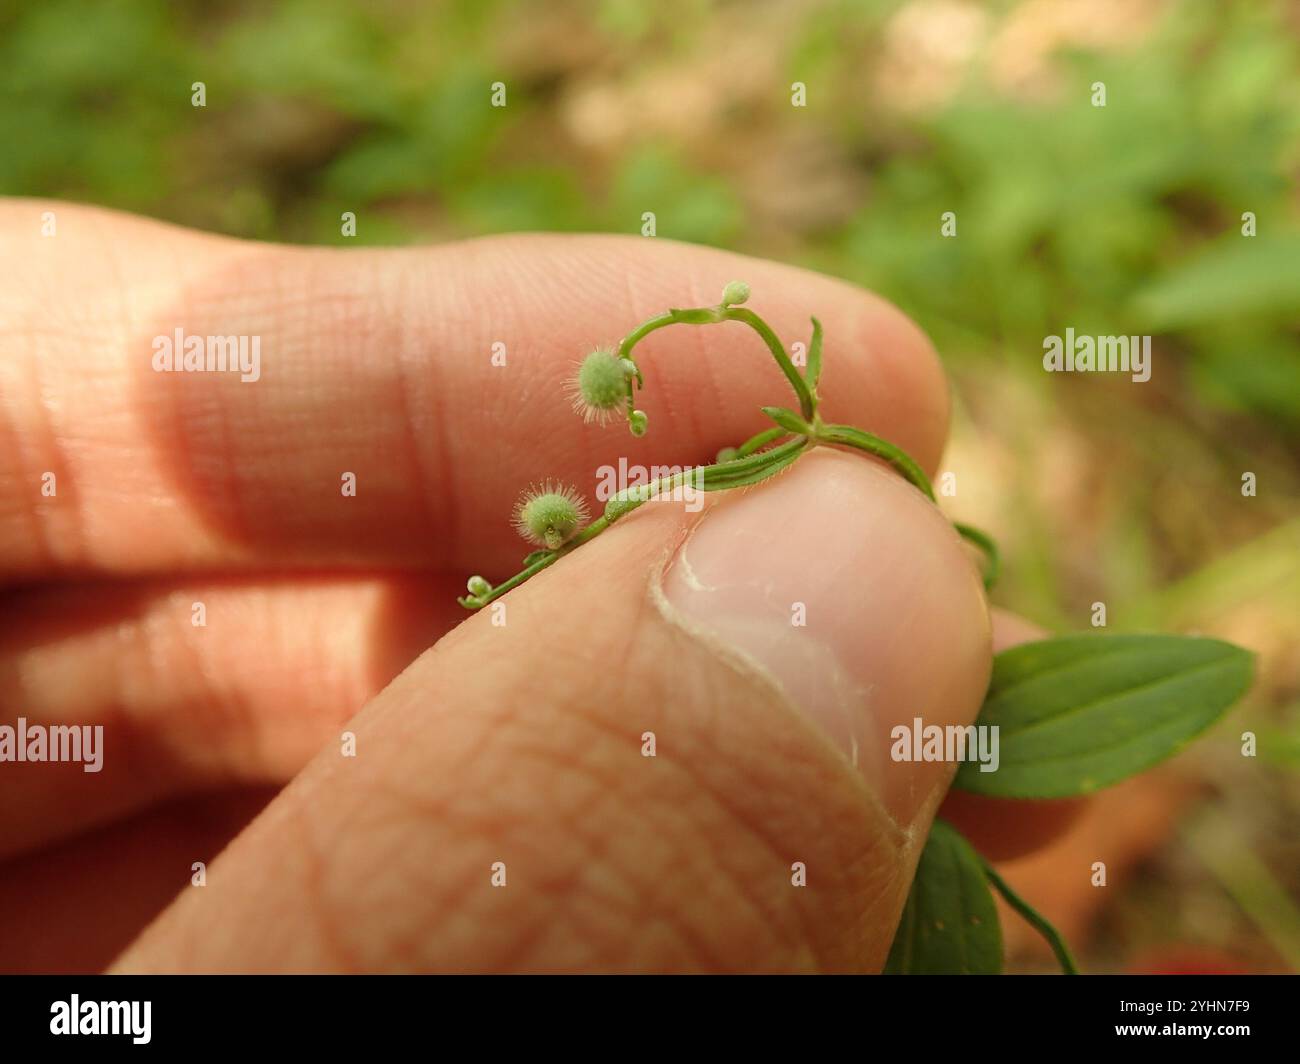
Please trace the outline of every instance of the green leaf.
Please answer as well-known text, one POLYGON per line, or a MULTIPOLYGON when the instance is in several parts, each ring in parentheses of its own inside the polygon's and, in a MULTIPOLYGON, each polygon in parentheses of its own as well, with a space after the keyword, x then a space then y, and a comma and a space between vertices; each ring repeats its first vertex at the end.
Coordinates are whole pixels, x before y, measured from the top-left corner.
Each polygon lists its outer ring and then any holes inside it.
POLYGON ((760 408, 763 413, 774 421, 779 426, 792 434, 808 436, 812 434, 812 427, 801 417, 796 413, 786 408, 774 406, 765 406, 760 408))
POLYGON ((809 389, 815 393, 818 386, 822 364, 823 333, 821 323, 817 318, 813 316, 812 321, 813 329, 811 341, 808 352, 805 376, 809 389))
POLYGON ((782 471, 796 460, 809 443, 807 438, 800 437, 772 449, 746 458, 727 463, 703 467, 703 490, 707 492, 732 489, 758 483, 782 471))
POLYGON ((935 500, 933 489, 924 471, 908 454, 896 445, 852 426, 831 424, 823 426, 818 433, 818 438, 829 443, 856 448, 883 459, 926 495, 931 501, 935 500))
POLYGON ((917 871, 884 970, 886 974, 1000 974, 1002 967, 1002 939, 995 904, 979 857, 965 839, 947 823, 936 818, 918 864, 917 871))
POLYGON ((954 785, 980 794, 1017 798, 1055 798, 1086 794, 1115 783, 1169 757, 1218 718, 1248 688, 1254 665, 1250 652, 1215 639, 1163 635, 1079 635, 1020 645, 995 656, 989 691, 976 724, 998 727, 999 761, 997 771, 985 772, 972 760, 961 764, 954 785))

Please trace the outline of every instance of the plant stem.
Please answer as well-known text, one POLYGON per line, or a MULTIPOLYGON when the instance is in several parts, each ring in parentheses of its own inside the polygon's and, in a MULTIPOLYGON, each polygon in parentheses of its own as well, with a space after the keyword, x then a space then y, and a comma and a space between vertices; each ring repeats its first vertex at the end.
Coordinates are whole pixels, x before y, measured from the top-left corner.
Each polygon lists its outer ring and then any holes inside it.
POLYGON ((737 459, 745 457, 754 453, 787 433, 779 425, 759 433, 747 440, 735 449, 735 458, 737 459))
MULTIPOLYGON (((800 408, 805 419, 811 420, 816 408, 816 400, 808 384, 796 369, 781 342, 769 325, 758 315, 745 307, 707 307, 703 308, 671 309, 644 322, 625 337, 619 344, 617 355, 637 364, 631 353, 636 345, 650 333, 673 324, 710 324, 726 321, 738 321, 751 327, 766 344, 799 399, 800 408)), ((633 383, 628 381, 628 410, 633 409, 633 383)), ((638 386, 644 386, 639 366, 637 366, 636 381, 638 386)))
POLYGON ((472 609, 481 608, 519 585, 566 554, 599 535, 617 520, 659 495, 671 492, 692 479, 700 480, 700 490, 707 492, 731 489, 761 482, 788 467, 811 442, 807 437, 799 437, 770 450, 732 461, 699 467, 661 478, 630 493, 620 493, 609 500, 602 515, 590 523, 559 549, 552 552, 533 552, 542 555, 518 573, 482 596, 464 596, 458 600, 462 606, 472 609))
MULTIPOLYGON (((638 343, 653 332, 674 324, 714 324, 731 320, 748 325, 764 342, 797 396, 802 417, 782 407, 762 407, 763 412, 778 422, 777 426, 760 432, 730 452, 729 459, 661 479, 631 492, 623 492, 608 501, 603 514, 556 551, 532 552, 519 573, 482 596, 467 595, 458 600, 469 609, 482 607, 605 530, 616 520, 656 496, 684 485, 686 477, 698 479, 702 491, 717 491, 758 483, 784 469, 807 449, 822 443, 861 450, 885 461, 933 502, 937 502, 932 486, 922 468, 902 449, 872 434, 848 425, 824 425, 818 413, 817 387, 822 364, 822 328, 815 316, 806 372, 801 376, 777 335, 762 317, 744 307, 732 304, 724 292, 724 303, 713 307, 672 308, 641 323, 620 341, 616 355, 631 364, 626 383, 627 416, 640 419, 633 431, 644 432, 644 416, 635 412, 635 390, 645 386, 641 370, 632 353, 638 343), (768 447, 788 435, 793 439, 768 447)), ((970 526, 955 523, 956 531, 983 551, 988 559, 983 576, 985 588, 991 587, 1000 569, 997 549, 990 536, 970 526)), ((739 298, 748 296, 747 286, 739 298)))
POLYGON ((800 437, 767 451, 730 461, 699 467, 662 478, 650 484, 616 496, 607 503, 604 514, 585 528, 571 542, 572 547, 585 542, 613 522, 656 496, 675 490, 689 479, 699 479, 701 490, 708 492, 728 489, 760 482, 790 465, 810 442, 806 437, 800 437))
POLYGON ((824 425, 818 431, 818 439, 824 442, 855 448, 881 458, 903 475, 906 479, 924 493, 932 502, 936 501, 929 479, 917 463, 902 449, 874 435, 848 425, 824 425))
POLYGON ((993 587, 1000 573, 1000 554, 995 541, 988 534, 973 526, 958 522, 953 522, 955 530, 964 538, 979 548, 985 554, 987 561, 983 575, 983 583, 986 591, 993 587))
POLYGON ((501 584, 496 586, 486 595, 481 597, 471 596, 460 597, 457 602, 469 609, 480 608, 519 585, 556 561, 563 551, 550 552, 528 565, 518 573, 501 584))
POLYGON ((1068 946, 1060 934, 1049 922, 1018 895, 982 856, 980 860, 985 875, 1011 907, 1042 935, 1052 949, 1065 975, 1079 975, 1076 962, 1068 946))
POLYGON ((739 321, 748 325, 757 332, 766 344, 791 385, 800 403, 800 408, 804 418, 811 421, 814 415, 815 405, 812 394, 807 383, 794 366, 782 343, 765 321, 751 310, 743 307, 727 307, 722 313, 724 320, 739 321))
POLYGON ((630 333, 621 341, 617 352, 620 357, 629 357, 633 348, 646 336, 660 328, 676 323, 678 319, 672 311, 669 311, 646 320, 630 333))

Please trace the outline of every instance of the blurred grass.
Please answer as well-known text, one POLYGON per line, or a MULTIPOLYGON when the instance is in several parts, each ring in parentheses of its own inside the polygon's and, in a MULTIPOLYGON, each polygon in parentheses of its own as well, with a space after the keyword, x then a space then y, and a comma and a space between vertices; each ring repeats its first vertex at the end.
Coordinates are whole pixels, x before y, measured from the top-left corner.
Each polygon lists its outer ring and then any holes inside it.
MULTIPOLYGON (((1300 799, 1288 770, 1300 741, 1300 609, 1300 447, 1300 11, 1284 3, 895 0, 798 0, 782 3, 467 0, 461 3, 47 0, 0 6, 0 192, 89 201, 242 237, 341 245, 340 213, 357 212, 359 243, 406 243, 518 229, 640 231, 642 211, 655 211, 659 234, 803 263, 872 287, 900 304, 927 329, 952 369, 957 407, 948 467, 959 475, 952 512, 994 530, 1008 559, 999 601, 1053 628, 1084 628, 1093 602, 1107 602, 1111 627, 1198 630, 1236 639, 1261 653, 1260 681, 1242 717, 1270 738, 1258 762, 1236 757, 1213 785, 1268 796, 1257 820, 1295 825, 1300 799), (1154 370, 1149 384, 1041 372, 1042 339, 1069 326, 1088 334, 1153 334, 1154 370), (506 83, 508 107, 488 106, 492 82, 506 83), (1242 472, 1257 474, 1258 497, 1240 495, 1242 472), (944 211, 956 212, 957 238, 939 235, 944 211), (190 106, 194 81, 206 83, 207 107, 190 106), (806 84, 807 107, 790 105, 794 81, 806 84), (1256 215, 1258 236, 1241 235, 1244 211, 1256 215), (1106 84, 1106 107, 1091 105, 1093 83, 1106 84)), ((1252 897, 1298 891, 1294 841, 1253 831, 1252 897), (1270 866, 1286 883, 1258 886, 1270 866)), ((1211 762, 1235 746, 1239 721, 1207 740, 1211 762)))

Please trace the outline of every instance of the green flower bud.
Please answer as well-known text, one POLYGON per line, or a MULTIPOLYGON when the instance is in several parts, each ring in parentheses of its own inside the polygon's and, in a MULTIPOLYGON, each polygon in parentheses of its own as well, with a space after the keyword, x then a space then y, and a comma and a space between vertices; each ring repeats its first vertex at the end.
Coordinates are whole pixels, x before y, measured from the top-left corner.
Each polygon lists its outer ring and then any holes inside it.
POLYGON ((572 538, 588 518, 588 510, 582 497, 571 487, 548 482, 540 488, 532 488, 521 497, 515 508, 514 521, 516 529, 525 540, 551 550, 557 549, 572 538))
POLYGON ((721 305, 725 307, 745 303, 750 296, 750 287, 747 283, 740 281, 732 281, 726 285, 722 296, 721 305))
POLYGON ((637 410, 633 410, 629 416, 629 427, 632 435, 639 437, 645 435, 648 425, 648 417, 643 411, 637 410))
POLYGON ((467 589, 470 595, 481 598, 491 593, 492 587, 481 575, 475 575, 470 577, 467 583, 467 589))

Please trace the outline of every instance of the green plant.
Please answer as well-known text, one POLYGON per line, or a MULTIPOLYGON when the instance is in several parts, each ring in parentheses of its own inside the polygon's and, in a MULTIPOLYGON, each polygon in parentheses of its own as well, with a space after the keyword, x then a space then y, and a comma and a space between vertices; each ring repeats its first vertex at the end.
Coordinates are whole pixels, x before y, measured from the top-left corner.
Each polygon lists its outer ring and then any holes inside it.
MULTIPOLYGON (((568 388, 576 410, 587 420, 604 423, 623 411, 633 435, 644 435, 648 422, 645 413, 635 407, 635 391, 645 384, 633 351, 646 336, 673 324, 703 325, 735 320, 750 326, 762 339, 792 387, 799 410, 773 406, 760 408, 774 426, 719 454, 717 462, 618 493, 608 501, 601 516, 575 533, 571 530, 525 558, 521 572, 485 592, 483 577, 474 576, 470 593, 458 600, 469 609, 481 608, 582 545, 646 501, 679 488, 688 477, 703 491, 719 491, 756 484, 782 471, 813 446, 828 446, 861 451, 885 461, 934 502, 934 492, 922 468, 898 446, 853 426, 824 423, 820 415, 818 388, 822 356, 822 328, 814 317, 805 373, 800 374, 771 327, 758 315, 741 305, 749 298, 749 287, 740 281, 727 285, 720 303, 712 307, 672 309, 641 324, 622 340, 615 351, 598 347, 583 360, 568 388)), ((968 525, 954 524, 958 532, 986 553, 985 585, 990 587, 997 575, 998 557, 992 538, 968 525)), ((549 485, 521 499, 521 507, 533 506, 544 496, 562 490, 549 485)), ((524 537, 541 543, 536 534, 524 537)))
MULTIPOLYGON (((953 786, 1003 798, 1038 799, 1087 794, 1143 770, 1169 756, 1216 720, 1247 689, 1253 669, 1250 653, 1219 640, 1162 635, 1064 636, 1018 646, 995 656, 990 685, 976 725, 998 728, 1001 750, 998 772, 985 773, 973 761, 961 764, 953 786)), ((459 602, 469 609, 481 608, 581 546, 651 498, 681 487, 688 476, 704 491, 721 491, 755 484, 777 474, 817 445, 856 450, 886 462, 934 503, 936 497, 922 468, 899 447, 857 427, 826 423, 819 413, 823 335, 815 317, 805 370, 801 375, 771 327, 744 304, 751 293, 747 284, 732 281, 716 306, 668 310, 633 329, 614 350, 599 347, 583 360, 569 388, 576 409, 584 418, 603 423, 623 412, 634 436, 646 432, 647 416, 635 406, 635 391, 645 384, 633 350, 647 335, 671 325, 743 322, 758 334, 791 386, 799 409, 771 406, 759 408, 775 424, 733 448, 723 449, 715 463, 616 493, 597 519, 582 527, 587 512, 572 489, 547 483, 524 494, 515 510, 516 526, 526 540, 543 546, 525 557, 522 570, 496 587, 474 575, 459 602)), ((936 819, 922 854, 885 971, 899 973, 993 973, 1002 970, 1001 934, 991 888, 1046 937, 1066 973, 1078 971, 1069 950, 1055 929, 1011 888, 950 824, 936 819)), ((984 584, 989 589, 998 575, 999 555, 992 538, 978 529, 954 522, 955 529, 985 555, 984 584)))

